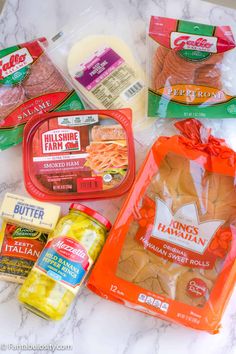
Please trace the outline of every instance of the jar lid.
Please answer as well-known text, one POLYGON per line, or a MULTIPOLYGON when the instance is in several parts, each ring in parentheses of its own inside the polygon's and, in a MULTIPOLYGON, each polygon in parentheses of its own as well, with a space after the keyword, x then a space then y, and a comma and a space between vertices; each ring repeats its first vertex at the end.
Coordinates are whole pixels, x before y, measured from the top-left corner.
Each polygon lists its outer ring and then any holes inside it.
POLYGON ((77 203, 73 203, 70 205, 70 209, 74 209, 80 211, 81 211, 87 214, 105 226, 108 232, 111 229, 112 225, 109 220, 102 215, 96 211, 84 205, 77 203))

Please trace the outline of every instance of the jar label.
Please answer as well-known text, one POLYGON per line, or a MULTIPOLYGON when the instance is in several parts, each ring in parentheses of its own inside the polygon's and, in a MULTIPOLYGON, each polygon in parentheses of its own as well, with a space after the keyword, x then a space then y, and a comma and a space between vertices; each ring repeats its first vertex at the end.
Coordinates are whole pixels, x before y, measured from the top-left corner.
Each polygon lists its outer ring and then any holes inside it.
POLYGON ((37 262, 36 267, 42 271, 55 280, 64 284, 71 288, 75 288, 79 286, 86 273, 88 269, 90 264, 88 255, 86 250, 79 242, 72 238, 68 237, 58 237, 60 238, 53 239, 48 242, 40 257, 37 262))

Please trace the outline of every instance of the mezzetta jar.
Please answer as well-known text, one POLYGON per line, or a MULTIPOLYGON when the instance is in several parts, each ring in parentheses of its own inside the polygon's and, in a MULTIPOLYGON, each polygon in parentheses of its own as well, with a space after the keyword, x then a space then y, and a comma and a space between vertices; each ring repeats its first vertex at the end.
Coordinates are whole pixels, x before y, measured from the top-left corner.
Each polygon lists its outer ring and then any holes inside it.
POLYGON ((21 288, 19 294, 19 301, 23 303, 25 307, 40 316, 46 319, 59 320, 64 316, 69 306, 78 292, 80 287, 94 262, 97 258, 105 242, 107 234, 111 227, 110 222, 100 214, 93 210, 87 207, 77 203, 73 203, 70 208, 69 214, 61 218, 39 258, 21 288))

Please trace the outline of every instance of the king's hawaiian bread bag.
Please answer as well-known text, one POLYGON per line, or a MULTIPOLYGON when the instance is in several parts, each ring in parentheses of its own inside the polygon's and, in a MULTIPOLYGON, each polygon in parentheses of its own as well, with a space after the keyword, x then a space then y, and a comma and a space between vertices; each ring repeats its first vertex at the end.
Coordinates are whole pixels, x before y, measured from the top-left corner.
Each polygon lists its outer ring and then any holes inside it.
POLYGON ((176 122, 175 126, 181 133, 170 137, 162 136, 157 139, 150 150, 138 174, 135 182, 122 208, 88 282, 88 287, 101 296, 140 311, 193 328, 214 333, 219 331, 221 318, 234 286, 236 275, 235 257, 236 253, 236 195, 235 184, 236 156, 234 151, 228 147, 223 139, 216 138, 198 120, 189 119, 176 122))

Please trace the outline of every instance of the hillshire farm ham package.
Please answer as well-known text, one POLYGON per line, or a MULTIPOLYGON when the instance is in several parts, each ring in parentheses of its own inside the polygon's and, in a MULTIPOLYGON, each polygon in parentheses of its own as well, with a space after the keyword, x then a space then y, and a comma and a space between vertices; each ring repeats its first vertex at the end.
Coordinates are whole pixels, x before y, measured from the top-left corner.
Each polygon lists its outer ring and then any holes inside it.
POLYGON ((215 26, 167 18, 151 16, 148 38, 149 80, 148 105, 148 115, 151 117, 198 118, 232 118, 236 117, 236 88, 235 84, 236 80, 235 67, 235 40, 230 26, 215 26))
POLYGON ((24 130, 24 140, 23 144, 24 158, 24 173, 26 189, 32 196, 40 200, 46 200, 65 201, 83 199, 111 198, 126 193, 132 185, 135 177, 135 162, 134 145, 132 129, 132 114, 130 109, 122 109, 120 110, 91 110, 55 112, 32 118, 27 124, 24 130))
POLYGON ((221 317, 234 286, 236 275, 236 195, 235 184, 236 156, 233 150, 226 146, 224 140, 216 138, 197 120, 188 119, 174 124, 183 134, 170 137, 162 136, 154 143, 119 214, 101 254, 89 279, 88 287, 99 295, 138 310, 197 329, 215 333, 219 330, 221 317))
POLYGON ((59 72, 44 52, 41 45, 45 46, 47 42, 45 38, 40 39, 8 48, 0 50, 0 150, 6 149, 21 142, 24 125, 30 118, 46 112, 79 109, 83 109, 83 105, 79 97, 65 81, 59 72))

